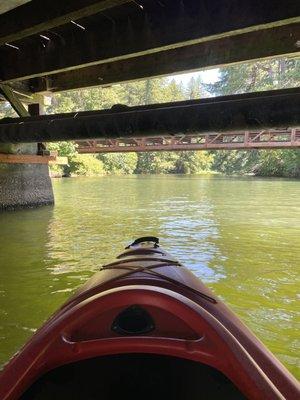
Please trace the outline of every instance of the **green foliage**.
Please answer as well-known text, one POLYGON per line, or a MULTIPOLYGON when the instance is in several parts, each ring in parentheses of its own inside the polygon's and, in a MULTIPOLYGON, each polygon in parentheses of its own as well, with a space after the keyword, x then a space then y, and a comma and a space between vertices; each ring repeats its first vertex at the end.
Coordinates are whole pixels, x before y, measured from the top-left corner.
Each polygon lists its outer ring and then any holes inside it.
POLYGON ((261 150, 258 164, 255 171, 257 175, 264 176, 272 176, 295 177, 300 177, 300 150, 270 150, 272 151, 261 150))
POLYGON ((136 169, 138 157, 136 153, 111 153, 109 154, 99 154, 98 159, 102 161, 104 168, 105 172, 109 174, 133 174, 136 169))
POLYGON ((175 172, 185 174, 196 174, 202 172, 210 171, 213 162, 214 156, 205 151, 186 151, 178 153, 178 157, 175 164, 175 172))
POLYGON ((61 113, 82 111, 95 110, 107 108, 111 108, 115 104, 120 102, 120 92, 122 91, 119 85, 109 88, 104 88, 106 89, 100 87, 88 89, 84 89, 76 91, 71 91, 58 94, 52 97, 52 102, 51 106, 46 107, 46 112, 50 114, 53 113, 61 113))
POLYGON ((260 150, 242 151, 238 150, 232 151, 223 151, 215 152, 215 156, 212 169, 227 174, 239 174, 243 173, 254 174, 258 176, 290 177, 300 177, 300 151, 298 150, 282 149, 284 150, 260 150))
POLYGON ((138 154, 138 161, 136 171, 137 173, 148 174, 146 173, 159 174, 173 173, 182 174, 194 174, 202 172, 209 171, 213 161, 213 155, 203 151, 199 152, 195 151, 183 151, 181 152, 150 152, 138 154))
POLYGON ((50 175, 52 177, 59 178, 67 175, 67 172, 65 172, 66 166, 54 164, 53 165, 49 165, 50 175))
MULTIPOLYGON (((121 104, 131 106, 135 106, 160 102, 165 102, 181 100, 189 98, 189 94, 185 95, 185 91, 182 83, 178 83, 175 79, 170 80, 166 78, 156 78, 143 81, 132 82, 121 85, 117 85, 107 88, 97 87, 75 91, 64 92, 53 96, 51 106, 46 107, 46 113, 61 113, 104 109, 108 109, 117 104, 121 104)), ((199 80, 192 85, 198 85, 197 91, 201 90, 199 80)))
POLYGON ((47 149, 51 151, 57 151, 58 155, 64 157, 71 157, 76 155, 77 153, 76 148, 78 147, 76 143, 71 141, 67 142, 68 141, 65 141, 61 142, 47 143, 47 149))
POLYGON ((192 77, 188 83, 187 86, 186 90, 186 94, 187 98, 191 100, 194 99, 198 99, 203 96, 201 95, 203 90, 202 88, 202 84, 201 77, 197 77, 197 78, 192 77))
POLYGON ((178 84, 176 80, 174 79, 173 79, 165 86, 164 91, 165 101, 171 102, 178 101, 186 100, 183 84, 181 83, 178 84))
MULTIPOLYGON (((58 156, 65 157, 67 156, 69 163, 71 159, 77 155, 77 150, 76 152, 77 145, 76 143, 71 141, 67 142, 68 141, 65 141, 61 142, 47 143, 47 149, 51 151, 56 151, 58 154, 58 156)), ((70 175, 70 165, 59 165, 53 164, 55 165, 50 165, 50 172, 52 177, 57 177, 66 176, 70 175)))
POLYGON ((226 174, 234 174, 249 173, 253 173, 258 162, 259 155, 257 150, 246 151, 240 150, 229 150, 231 151, 223 150, 218 151, 211 151, 214 155, 214 161, 212 165, 212 169, 219 172, 226 174))
POLYGON ((136 171, 137 173, 146 174, 157 174, 174 173, 175 165, 177 157, 176 153, 168 152, 147 152, 143 153, 138 153, 138 161, 136 171))
POLYGON ((69 159, 69 165, 65 171, 68 175, 76 175, 91 176, 102 175, 105 173, 103 163, 94 156, 92 155, 83 155, 77 154, 69 159))
POLYGON ((11 106, 8 102, 2 102, 1 100, 0 105, 0 120, 1 118, 10 117, 16 117, 18 116, 11 106))
POLYGON ((298 86, 300 82, 300 60, 294 59, 276 59, 274 60, 270 60, 251 62, 227 67, 220 69, 219 75, 219 79, 216 83, 203 85, 207 91, 215 96, 223 95, 238 94, 248 92, 253 92, 265 90, 279 89, 298 86))

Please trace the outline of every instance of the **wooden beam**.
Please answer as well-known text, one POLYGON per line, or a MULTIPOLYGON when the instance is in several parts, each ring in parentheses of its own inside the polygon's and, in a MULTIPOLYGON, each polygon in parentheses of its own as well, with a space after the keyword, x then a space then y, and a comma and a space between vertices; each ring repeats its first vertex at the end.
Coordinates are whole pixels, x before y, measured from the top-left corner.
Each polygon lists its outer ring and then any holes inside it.
MULTIPOLYGON (((120 7, 112 8, 108 15, 98 14, 91 19, 87 18, 79 21, 87 28, 84 32, 70 24, 62 26, 58 32, 47 32, 50 40, 43 44, 40 37, 30 37, 20 42, 19 50, 3 46, 0 50, 0 58, 7 61, 0 67, 0 77, 3 81, 22 80, 33 77, 42 76, 93 65, 126 59, 195 44, 248 33, 263 29, 268 29, 293 23, 300 22, 300 2, 275 0, 230 0, 222 2, 218 0, 211 0, 207 2, 192 0, 164 0, 160 2, 143 0, 144 7, 142 11, 134 1, 120 7)), ((254 45, 257 49, 265 45, 259 41, 254 45)))
POLYGON ((18 115, 22 117, 25 117, 30 115, 29 113, 22 103, 17 95, 9 85, 3 84, 0 83, 0 92, 4 97, 11 105, 18 115))
POLYGON ((27 82, 17 81, 19 82, 14 82, 9 84, 9 86, 16 95, 19 96, 19 97, 23 104, 24 103, 33 102, 34 98, 34 96, 31 90, 29 89, 28 82, 27 82))
MULTIPOLYGON (((30 122, 37 121, 35 122, 47 121, 51 124, 55 119, 75 118, 84 116, 89 117, 111 114, 119 114, 120 112, 149 110, 154 110, 162 107, 166 108, 179 107, 189 105, 198 105, 200 100, 202 105, 206 104, 241 100, 250 99, 265 98, 275 96, 298 96, 300 92, 300 88, 288 88, 290 89, 272 90, 239 94, 227 95, 215 97, 210 97, 193 100, 162 103, 134 106, 129 107, 129 106, 120 104, 114 105, 111 108, 97 111, 89 111, 73 112, 53 114, 47 114, 40 116, 31 116, 18 119, 18 122, 30 122)), ((0 121, 0 125, 16 121, 14 119, 4 118, 0 121)))
POLYGON ((191 45, 134 58, 92 66, 39 78, 32 79, 29 84, 33 92, 51 91, 55 92, 99 85, 103 86, 109 84, 177 73, 210 67, 222 66, 257 59, 281 56, 295 56, 300 55, 300 48, 294 45, 300 36, 300 23, 272 28, 239 35, 230 38, 226 37, 218 40, 191 45))
POLYGON ((49 163, 51 165, 68 165, 68 157, 62 156, 57 156, 56 155, 55 160, 50 160, 49 163))
POLYGON ((135 107, 115 107, 111 110, 83 112, 22 118, 16 122, 14 119, 7 118, 0 121, 0 143, 39 142, 101 138, 113 138, 136 137, 171 134, 169 135, 180 134, 210 132, 238 131, 251 129, 258 130, 282 126, 291 127, 300 126, 300 88, 276 91, 247 94, 235 96, 224 96, 220 98, 215 98, 174 103, 135 107))
POLYGON ((11 164, 48 164, 51 160, 51 162, 55 163, 56 159, 56 155, 46 156, 35 155, 13 154, 8 154, 0 153, 0 163, 11 164))
POLYGON ((113 7, 121 5, 131 0, 65 0, 61 1, 53 0, 32 0, 32 1, 8 12, 0 15, 0 46, 8 42, 14 42, 35 34, 46 31, 71 22, 106 10, 113 7))

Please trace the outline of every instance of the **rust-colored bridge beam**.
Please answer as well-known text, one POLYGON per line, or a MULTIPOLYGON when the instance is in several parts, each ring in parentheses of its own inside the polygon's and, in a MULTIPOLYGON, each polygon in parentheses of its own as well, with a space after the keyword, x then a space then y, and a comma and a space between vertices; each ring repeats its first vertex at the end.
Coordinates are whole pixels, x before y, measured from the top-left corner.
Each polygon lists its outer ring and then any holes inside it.
POLYGON ((116 139, 109 139, 87 140, 77 141, 78 146, 77 151, 82 154, 95 153, 135 152, 162 151, 210 150, 259 149, 300 148, 300 128, 291 129, 265 130, 258 132, 239 132, 231 133, 190 135, 174 136, 165 136, 138 138, 116 139))

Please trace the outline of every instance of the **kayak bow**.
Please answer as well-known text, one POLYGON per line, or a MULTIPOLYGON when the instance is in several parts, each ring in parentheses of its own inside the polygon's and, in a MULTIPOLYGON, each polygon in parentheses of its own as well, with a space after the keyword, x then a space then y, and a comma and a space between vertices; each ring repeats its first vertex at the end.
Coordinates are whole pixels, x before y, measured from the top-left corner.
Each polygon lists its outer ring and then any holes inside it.
POLYGON ((231 311, 198 279, 180 263, 161 248, 156 238, 148 237, 136 240, 113 262, 104 266, 46 322, 20 351, 5 367, 0 376, 0 400, 31 399, 116 399, 121 397, 135 399, 252 399, 274 400, 281 399, 295 400, 300 398, 299 383, 231 311))

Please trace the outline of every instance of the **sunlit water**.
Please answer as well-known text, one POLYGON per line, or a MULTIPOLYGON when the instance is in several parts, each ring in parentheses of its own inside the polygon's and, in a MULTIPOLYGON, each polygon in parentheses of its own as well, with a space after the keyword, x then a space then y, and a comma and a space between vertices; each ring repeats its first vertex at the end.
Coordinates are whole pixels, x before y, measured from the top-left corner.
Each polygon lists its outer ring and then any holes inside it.
POLYGON ((218 176, 131 176, 125 177, 84 178, 53 180, 56 202, 55 208, 50 207, 0 214, 0 365, 8 360, 53 311, 67 299, 70 294, 98 269, 100 265, 112 259, 132 240, 142 235, 155 235, 160 237, 162 245, 196 274, 221 297, 296 376, 300 378, 299 357, 299 291, 300 243, 300 182, 291 180, 244 178, 226 178, 218 176))

